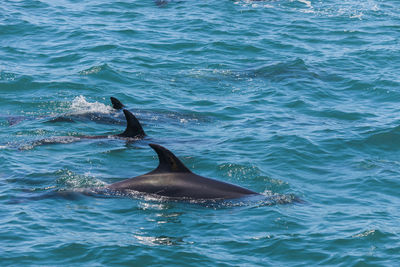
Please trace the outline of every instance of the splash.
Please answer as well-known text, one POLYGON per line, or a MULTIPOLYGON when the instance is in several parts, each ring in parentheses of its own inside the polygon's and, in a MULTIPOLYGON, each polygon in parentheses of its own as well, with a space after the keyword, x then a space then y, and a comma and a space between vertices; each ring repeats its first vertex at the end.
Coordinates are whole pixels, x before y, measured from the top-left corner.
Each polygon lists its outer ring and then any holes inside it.
MULTIPOLYGON (((237 1, 234 3, 239 5, 246 6, 250 6, 254 8, 262 7, 265 8, 274 8, 274 6, 272 5, 275 1, 276 2, 278 3, 275 5, 280 5, 283 3, 279 3, 283 1, 273 0, 240 0, 242 1, 237 1), (267 4, 270 3, 272 4, 267 4)), ((311 9, 313 8, 312 4, 310 0, 291 0, 288 2, 298 2, 306 5, 307 8, 311 9)))
POLYGON ((106 66, 107 65, 101 65, 99 66, 94 66, 90 68, 83 70, 78 73, 81 75, 87 75, 96 74, 103 70, 106 66))
POLYGON ((321 1, 315 4, 315 9, 316 13, 321 16, 335 17, 340 16, 348 17, 349 18, 362 20, 364 16, 372 12, 376 12, 380 10, 379 4, 374 0, 363 1, 359 1, 347 0, 348 1, 343 1, 339 3, 329 4, 331 3, 326 3, 321 1))
POLYGON ((354 235, 351 237, 356 238, 360 238, 368 236, 373 235, 375 234, 376 230, 372 229, 373 230, 368 230, 363 232, 359 234, 354 235))
POLYGON ((88 102, 84 96, 81 95, 74 98, 71 104, 70 109, 73 114, 95 113, 98 113, 109 114, 115 111, 113 109, 112 107, 96 101, 97 102, 88 102))
POLYGON ((332 3, 325 1, 297 0, 238 0, 233 3, 243 7, 260 8, 289 9, 304 13, 310 13, 324 17, 347 17, 351 19, 357 19, 362 20, 364 16, 372 12, 380 11, 380 3, 375 0, 360 1, 348 0, 332 3), (300 2, 300 5, 295 4, 300 2))
POLYGON ((178 245, 186 243, 181 237, 171 237, 163 235, 159 236, 148 236, 141 234, 143 233, 139 233, 132 236, 141 244, 149 246, 155 246, 159 245, 168 246, 178 245))
POLYGON ((305 0, 296 0, 299 2, 305 4, 308 8, 312 8, 311 1, 305 0))

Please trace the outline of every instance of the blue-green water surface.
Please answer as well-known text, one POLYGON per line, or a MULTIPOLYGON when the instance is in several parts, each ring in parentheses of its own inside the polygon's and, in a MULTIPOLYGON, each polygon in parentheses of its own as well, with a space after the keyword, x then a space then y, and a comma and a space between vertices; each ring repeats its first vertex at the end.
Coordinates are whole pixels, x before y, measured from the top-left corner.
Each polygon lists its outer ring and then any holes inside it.
POLYGON ((197 0, 145 1, 3 0, 0 6, 0 266, 7 266, 268 266, 396 266, 400 261, 400 3, 396 0, 283 0, 265 1, 197 0), (217 204, 176 202, 145 197, 97 196, 56 193, 65 190, 102 186, 151 171, 157 164, 157 156, 147 143, 158 143, 170 149, 195 173, 245 187, 268 196, 278 194, 289 199, 294 195, 302 201, 283 204, 265 201, 240 200, 217 204), (110 96, 118 97, 140 119, 147 134, 144 140, 131 143, 114 139, 83 140, 79 142, 37 145, 37 141, 80 135, 108 135, 121 133, 125 126, 86 120, 50 122, 51 118, 63 115, 94 112, 111 117, 110 96))

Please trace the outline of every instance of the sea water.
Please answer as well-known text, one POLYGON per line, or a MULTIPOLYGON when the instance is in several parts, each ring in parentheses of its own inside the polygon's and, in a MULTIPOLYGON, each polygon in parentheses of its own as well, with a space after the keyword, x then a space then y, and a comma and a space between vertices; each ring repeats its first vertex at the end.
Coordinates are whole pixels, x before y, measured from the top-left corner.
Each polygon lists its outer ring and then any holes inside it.
POLYGON ((3 0, 0 9, 0 266, 109 266, 114 265, 139 266, 396 266, 400 261, 400 26, 400 2, 393 0, 326 0, 282 0, 260 1, 225 0, 117 1, 93 0, 82 1, 68 0, 3 0), (65 190, 98 187, 149 172, 157 166, 158 159, 147 143, 158 143, 172 151, 195 173, 248 188, 265 195, 294 196, 302 201, 271 202, 242 199, 223 204, 179 202, 147 197, 141 198, 107 195, 62 194, 65 190), (94 112, 104 116, 113 116, 109 96, 115 96, 142 121, 147 136, 144 140, 129 143, 115 139, 85 140, 33 146, 38 140, 86 135, 111 135, 121 133, 125 125, 102 123, 89 120, 51 121, 53 117, 94 112))

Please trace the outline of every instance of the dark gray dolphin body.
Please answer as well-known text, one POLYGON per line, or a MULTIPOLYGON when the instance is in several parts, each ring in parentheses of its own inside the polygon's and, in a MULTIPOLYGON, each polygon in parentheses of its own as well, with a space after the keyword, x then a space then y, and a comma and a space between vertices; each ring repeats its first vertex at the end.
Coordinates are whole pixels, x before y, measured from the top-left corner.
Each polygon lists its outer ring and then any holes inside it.
POLYGON ((88 121, 94 121, 98 123, 111 124, 123 125, 125 122, 124 116, 121 111, 125 106, 118 99, 114 97, 110 97, 111 103, 113 108, 113 112, 109 113, 92 112, 88 112, 72 114, 65 114, 57 116, 50 117, 44 116, 20 116, 0 115, 0 119, 3 118, 7 120, 9 126, 13 126, 23 121, 30 120, 43 120, 48 123, 65 122, 88 121))
POLYGON ((120 110, 124 108, 126 106, 122 104, 118 99, 114 97, 110 97, 111 102, 114 109, 116 110, 120 110))
POLYGON ((28 146, 23 146, 18 149, 22 150, 29 149, 36 146, 48 144, 67 143, 77 142, 81 140, 90 139, 123 139, 128 141, 133 140, 143 139, 146 135, 140 123, 136 117, 129 111, 124 109, 123 112, 125 116, 127 125, 125 131, 122 133, 114 135, 98 135, 90 136, 92 135, 70 136, 62 136, 50 138, 43 139, 35 141, 28 146))
POLYGON ((27 116, 16 116, 4 115, 0 115, 0 119, 5 119, 3 120, 7 121, 8 125, 11 126, 15 125, 25 120, 32 119, 31 117, 27 116))
POLYGON ((129 111, 125 109, 124 108, 123 112, 125 116, 127 124, 127 126, 124 132, 120 134, 116 135, 116 136, 120 137, 131 138, 144 138, 146 135, 140 123, 136 117, 129 111))
POLYGON ((98 139, 114 137, 130 138, 141 139, 145 137, 146 135, 140 123, 136 117, 129 111, 125 109, 124 108, 123 112, 125 116, 127 125, 125 130, 123 133, 115 135, 109 135, 83 136, 78 136, 76 137, 87 139, 98 139))
POLYGON ((231 184, 200 176, 193 173, 171 152, 162 146, 154 144, 149 145, 155 150, 158 155, 159 161, 158 167, 154 170, 146 174, 129 179, 109 185, 107 188, 113 191, 117 191, 122 193, 132 191, 151 194, 173 198, 202 199, 233 199, 251 195, 259 195, 256 192, 231 184))
MULTIPOLYGON (((35 117, 33 116, 18 116, 0 115, 0 120, 4 117, 10 127, 26 120, 42 120, 46 123, 61 123, 67 122, 71 123, 78 122, 85 122, 89 121, 104 124, 125 125, 125 118, 123 113, 121 110, 126 107, 121 101, 114 97, 110 97, 111 102, 113 109, 109 112, 89 112, 67 113, 60 115, 50 117, 42 116, 35 117)), ((210 119, 201 115, 189 114, 184 114, 176 112, 161 112, 145 110, 135 109, 134 112, 142 121, 146 122, 169 123, 182 124, 190 122, 192 123, 209 122, 210 119)))
POLYGON ((101 135, 89 136, 85 135, 81 136, 75 136, 81 139, 98 139, 114 137, 129 138, 141 139, 145 137, 146 135, 140 123, 136 117, 129 111, 125 109, 124 108, 123 112, 125 116, 127 125, 125 130, 123 133, 115 135, 101 135))

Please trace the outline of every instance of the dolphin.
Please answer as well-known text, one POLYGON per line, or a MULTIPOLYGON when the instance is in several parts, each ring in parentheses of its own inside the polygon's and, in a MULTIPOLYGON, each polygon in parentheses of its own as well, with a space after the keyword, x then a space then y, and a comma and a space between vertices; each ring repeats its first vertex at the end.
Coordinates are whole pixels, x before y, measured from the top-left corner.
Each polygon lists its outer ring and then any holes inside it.
MULTIPOLYGON (((55 122, 66 122, 87 121, 91 121, 104 124, 125 125, 125 121, 124 114, 120 111, 127 107, 121 101, 114 97, 109 97, 113 108, 110 113, 93 112, 73 113, 69 113, 54 117, 48 118, 46 122, 54 123, 55 122)), ((165 122, 171 123, 172 122, 182 123, 191 122, 205 121, 205 118, 193 115, 187 114, 183 114, 175 112, 157 112, 145 110, 135 109, 134 112, 141 120, 146 122, 150 121, 165 122)))
POLYGON ((85 136, 78 136, 79 138, 90 139, 97 139, 118 137, 123 138, 128 138, 143 139, 146 135, 138 119, 129 111, 123 108, 123 112, 125 116, 127 125, 125 131, 122 133, 115 135, 107 135, 85 136))
POLYGON ((15 116, 5 115, 1 114, 0 117, 1 120, 3 120, 7 121, 8 125, 11 126, 15 125, 21 122, 22 121, 29 119, 33 119, 31 117, 21 116, 15 116))
POLYGON ((252 195, 261 195, 256 192, 228 183, 200 176, 190 171, 172 152, 161 146, 156 144, 149 144, 150 147, 155 150, 159 159, 159 164, 157 168, 149 173, 108 185, 107 189, 115 192, 128 193, 132 191, 172 198, 183 199, 202 199, 206 200, 229 199, 234 199, 252 195))
POLYGON ((113 109, 111 113, 90 112, 66 114, 48 119, 46 122, 75 122, 76 120, 83 121, 87 120, 94 121, 99 123, 114 124, 124 124, 125 122, 124 116, 119 112, 126 106, 120 101, 114 97, 110 97, 110 99, 113 109))
POLYGON ((125 108, 125 105, 121 103, 118 99, 114 97, 110 97, 111 103, 112 103, 112 107, 117 110, 119 110, 123 109, 124 106, 125 108))
MULTIPOLYGON (((73 123, 79 121, 90 121, 103 124, 125 125, 125 119, 122 109, 127 108, 121 101, 114 97, 110 97, 111 104, 113 109, 109 110, 106 112, 85 112, 67 113, 60 115, 50 117, 44 116, 35 117, 31 116, 16 116, 0 115, 0 121, 3 117, 8 123, 10 127, 26 120, 42 120, 46 123, 55 123, 66 122, 73 123)), ((176 112, 163 112, 135 109, 134 113, 143 121, 147 122, 152 121, 172 123, 176 123, 181 124, 189 122, 197 123, 210 121, 210 118, 192 114, 184 114, 176 112)))
POLYGON ((42 139, 43 140, 34 141, 31 145, 19 147, 20 150, 29 149, 33 147, 46 144, 69 143, 76 142, 85 139, 123 139, 129 141, 143 139, 146 135, 140 123, 136 117, 128 110, 124 109, 123 112, 125 116, 127 125, 125 131, 119 134, 113 135, 92 135, 70 136, 64 136, 42 139))
POLYGON ((110 97, 111 103, 113 108, 113 112, 109 113, 92 112, 64 114, 59 116, 48 117, 42 116, 35 117, 31 116, 18 116, 0 115, 0 118, 5 118, 10 126, 13 126, 23 121, 28 120, 36 120, 43 119, 46 123, 65 122, 85 121, 89 120, 94 121, 99 123, 112 124, 125 125, 125 120, 123 114, 120 112, 125 106, 121 101, 114 97, 110 97))

